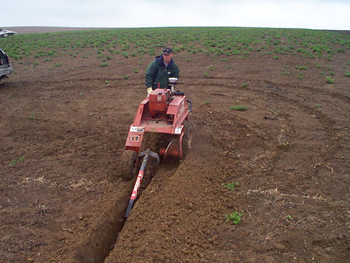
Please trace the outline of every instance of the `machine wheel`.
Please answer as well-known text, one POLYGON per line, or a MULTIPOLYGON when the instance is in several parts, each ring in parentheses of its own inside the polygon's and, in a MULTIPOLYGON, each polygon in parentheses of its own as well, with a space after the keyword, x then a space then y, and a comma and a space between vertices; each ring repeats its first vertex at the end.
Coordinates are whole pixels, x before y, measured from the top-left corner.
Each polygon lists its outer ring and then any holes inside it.
POLYGON ((130 180, 134 177, 137 176, 138 170, 140 167, 137 156, 137 153, 131 150, 127 150, 125 151, 124 151, 119 160, 119 164, 117 168, 119 176, 125 180, 130 180))

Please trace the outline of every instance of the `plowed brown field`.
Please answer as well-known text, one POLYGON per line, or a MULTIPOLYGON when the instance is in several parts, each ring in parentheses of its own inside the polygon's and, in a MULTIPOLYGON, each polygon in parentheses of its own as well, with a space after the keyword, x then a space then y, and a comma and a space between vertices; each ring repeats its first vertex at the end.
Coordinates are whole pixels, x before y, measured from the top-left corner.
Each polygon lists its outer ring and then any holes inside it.
POLYGON ((31 61, 11 61, 15 72, 0 84, 0 262, 289 262, 350 262, 350 79, 343 74, 349 70, 350 52, 335 54, 332 62, 322 58, 311 59, 280 54, 277 60, 270 56, 256 56, 244 59, 237 56, 212 58, 204 54, 175 53, 174 58, 180 69, 180 80, 177 87, 194 103, 190 118, 193 125, 192 149, 181 162, 160 164, 151 182, 142 192, 126 222, 122 218, 134 183, 117 178, 117 162, 122 153, 129 126, 132 122, 138 105, 145 97, 144 70, 153 58, 149 56, 141 67, 138 58, 116 58, 109 62, 110 66, 100 67, 97 58, 76 58, 72 60, 69 56, 36 65, 31 61), (226 221, 225 216, 243 210, 242 221, 237 225, 226 221), (332 67, 335 83, 327 84, 320 72, 332 67), (231 106, 247 106, 247 111, 234 111, 231 106), (239 183, 233 191, 225 187, 228 183, 239 183), (297 65, 308 66, 307 70, 298 70, 297 65))

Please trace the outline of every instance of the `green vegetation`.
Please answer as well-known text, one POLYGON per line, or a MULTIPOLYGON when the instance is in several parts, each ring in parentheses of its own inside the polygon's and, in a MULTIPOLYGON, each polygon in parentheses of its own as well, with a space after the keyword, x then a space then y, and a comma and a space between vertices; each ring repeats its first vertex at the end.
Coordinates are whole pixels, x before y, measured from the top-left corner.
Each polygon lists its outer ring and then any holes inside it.
POLYGON ((301 70, 308 70, 308 67, 306 66, 296 66, 296 69, 301 70))
POLYGON ((227 184, 222 183, 224 184, 221 184, 226 188, 232 191, 235 191, 235 187, 238 186, 239 186, 239 182, 231 182, 227 184))
POLYGON ((34 113, 29 116, 29 117, 31 120, 35 120, 35 113, 34 113))
POLYGON ((9 164, 9 166, 13 166, 19 163, 24 161, 24 157, 22 157, 18 159, 13 159, 9 164))
POLYGON ((249 107, 243 106, 230 106, 230 110, 241 111, 246 111, 248 108, 249 107))
MULTIPOLYGON (((339 33, 319 30, 295 29, 261 28, 217 27, 170 27, 168 28, 130 28, 102 29, 30 34, 18 34, 11 37, 1 39, 1 46, 9 56, 11 60, 17 60, 19 64, 24 64, 24 70, 31 70, 31 66, 37 66, 49 62, 48 71, 58 67, 70 67, 71 63, 64 63, 67 59, 72 60, 86 58, 90 61, 100 61, 96 64, 100 67, 106 67, 115 63, 120 64, 131 58, 137 58, 141 65, 158 55, 162 47, 171 45, 175 51, 176 59, 180 58, 189 63, 192 58, 189 54, 195 55, 200 54, 208 57, 206 69, 199 73, 206 78, 212 78, 219 69, 216 65, 217 61, 227 62, 242 59, 260 57, 268 57, 274 59, 282 59, 283 55, 296 56, 308 59, 315 59, 314 62, 307 62, 303 65, 292 65, 287 63, 283 66, 287 69, 280 74, 302 80, 310 76, 299 71, 304 72, 315 67, 320 69, 321 78, 327 77, 326 82, 330 84, 334 83, 334 79, 326 76, 335 76, 338 69, 332 69, 331 63, 336 57, 349 52, 350 48, 350 37, 339 33)), ((347 68, 350 61, 346 61, 343 66, 345 76, 350 77, 350 73, 347 68)), ((236 108, 230 107, 234 110, 247 110, 246 107, 236 108)), ((135 68, 133 73, 137 74, 143 70, 135 68)), ((247 87, 248 83, 243 83, 241 87, 247 87)), ((234 66, 227 66, 227 69, 232 70, 234 66)), ((126 80, 129 76, 121 75, 126 80)))
POLYGON ((217 27, 173 27, 169 28, 128 28, 106 29, 30 34, 18 34, 8 38, 1 39, 1 46, 13 60, 22 60, 26 58, 36 58, 45 61, 54 61, 66 53, 72 59, 80 57, 88 58, 94 56, 103 62, 117 58, 126 59, 130 57, 154 57, 161 48, 171 43, 175 52, 182 52, 190 54, 206 54, 212 58, 219 56, 222 61, 227 61, 227 57, 236 56, 243 59, 253 56, 270 56, 276 60, 285 54, 309 58, 322 58, 326 61, 332 61, 335 55, 349 52, 350 44, 349 36, 327 31, 318 30, 296 29, 261 28, 217 27))
POLYGON ((216 71, 217 69, 212 65, 208 68, 212 71, 216 71))
POLYGON ((241 217, 243 216, 244 212, 242 209, 240 212, 237 211, 231 214, 226 214, 225 216, 226 222, 232 222, 234 224, 238 224, 240 223, 242 219, 241 217))
POLYGON ((331 77, 326 77, 326 83, 331 84, 335 83, 334 82, 334 78, 333 80, 331 77))
POLYGON ((277 114, 277 112, 275 110, 271 109, 268 110, 276 116, 277 114))

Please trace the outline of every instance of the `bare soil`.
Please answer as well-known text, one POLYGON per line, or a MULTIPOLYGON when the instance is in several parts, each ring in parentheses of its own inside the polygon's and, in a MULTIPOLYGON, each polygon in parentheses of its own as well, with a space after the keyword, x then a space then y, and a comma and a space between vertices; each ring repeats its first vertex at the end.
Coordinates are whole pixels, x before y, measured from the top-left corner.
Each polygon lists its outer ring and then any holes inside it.
POLYGON ((203 54, 186 54, 179 52, 173 56, 180 68, 180 80, 178 87, 194 104, 190 118, 193 125, 192 148, 183 161, 160 164, 148 188, 143 190, 128 218, 124 223, 123 217, 133 184, 118 177, 118 161, 122 154, 129 126, 132 122, 137 108, 146 95, 144 84, 144 69, 153 60, 150 56, 142 66, 137 58, 117 58, 107 67, 100 67, 97 58, 79 58, 61 57, 62 66, 55 66, 56 60, 35 65, 29 60, 22 64, 11 60, 15 72, 0 84, 0 262, 350 262, 350 81, 344 74, 348 70, 349 52, 334 55, 334 61, 312 60, 295 56, 279 55, 279 60, 269 56, 257 56, 244 59, 237 57, 209 57, 203 54), (333 68, 335 84, 327 84, 315 63, 333 68), (242 221, 238 224, 227 222, 225 216, 243 210, 242 221), (233 111, 230 106, 247 106, 247 111, 233 111), (225 187, 228 183, 240 183, 233 191, 225 187), (296 65, 308 66, 301 77, 296 65))

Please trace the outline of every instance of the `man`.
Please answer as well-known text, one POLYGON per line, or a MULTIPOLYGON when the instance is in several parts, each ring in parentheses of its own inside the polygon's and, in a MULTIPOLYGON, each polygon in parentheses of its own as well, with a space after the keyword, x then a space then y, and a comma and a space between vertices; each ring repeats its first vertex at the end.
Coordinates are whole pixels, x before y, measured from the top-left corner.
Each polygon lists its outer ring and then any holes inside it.
POLYGON ((150 65, 146 73, 145 79, 146 81, 147 93, 149 94, 155 89, 159 87, 162 88, 168 88, 168 78, 173 77, 179 78, 179 69, 172 58, 174 54, 172 48, 163 48, 163 56, 157 56, 153 62, 150 65))

